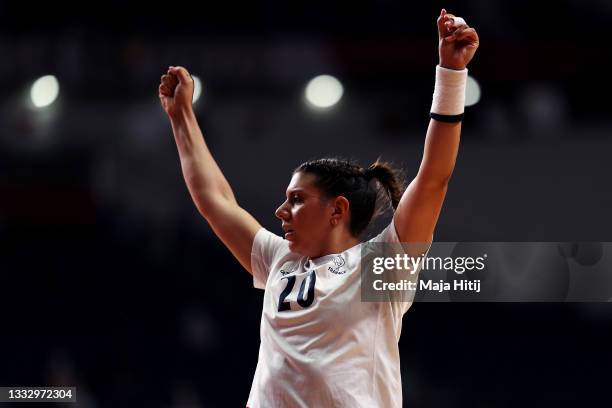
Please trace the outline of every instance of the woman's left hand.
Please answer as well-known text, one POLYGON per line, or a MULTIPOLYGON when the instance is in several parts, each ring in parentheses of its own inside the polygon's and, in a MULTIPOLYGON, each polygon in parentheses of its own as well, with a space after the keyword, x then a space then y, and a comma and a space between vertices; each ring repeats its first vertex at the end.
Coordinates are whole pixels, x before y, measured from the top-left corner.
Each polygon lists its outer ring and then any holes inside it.
POLYGON ((440 66, 450 69, 459 70, 465 69, 467 65, 473 57, 479 45, 479 38, 475 29, 470 27, 465 23, 457 27, 453 27, 453 19, 455 16, 447 13, 443 8, 437 22, 439 37, 439 50, 440 66))

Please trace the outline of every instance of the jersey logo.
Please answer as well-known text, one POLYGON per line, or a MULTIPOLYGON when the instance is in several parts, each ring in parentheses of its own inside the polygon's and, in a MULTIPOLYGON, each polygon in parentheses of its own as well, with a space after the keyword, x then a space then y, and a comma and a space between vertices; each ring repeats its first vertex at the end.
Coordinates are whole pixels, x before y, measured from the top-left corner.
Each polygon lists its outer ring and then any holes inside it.
POLYGON ((279 272, 283 276, 290 274, 294 272, 298 269, 298 265, 297 263, 293 263, 293 264, 290 262, 283 264, 283 265, 279 272))
POLYGON ((342 269, 345 265, 346 263, 344 259, 341 255, 339 255, 334 257, 332 261, 334 262, 335 267, 328 267, 328 271, 332 272, 330 273, 339 274, 337 275, 343 274, 347 272, 346 269, 342 269))

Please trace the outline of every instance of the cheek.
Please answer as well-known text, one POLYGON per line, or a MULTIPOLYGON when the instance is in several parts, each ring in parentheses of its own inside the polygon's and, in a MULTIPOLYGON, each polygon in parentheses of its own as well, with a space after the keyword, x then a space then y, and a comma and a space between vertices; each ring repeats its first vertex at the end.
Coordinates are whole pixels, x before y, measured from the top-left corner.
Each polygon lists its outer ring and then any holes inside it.
POLYGON ((313 213, 312 209, 304 206, 300 206, 293 209, 292 215, 293 215, 295 221, 299 223, 303 227, 308 227, 311 223, 313 219, 313 213))
POLYGON ((325 225, 323 212, 317 208, 300 207, 302 208, 295 209, 292 214, 294 218, 294 223, 299 227, 301 231, 306 231, 315 233, 323 229, 325 225))
POLYGON ((295 207, 291 210, 291 214, 292 218, 294 224, 304 224, 304 218, 306 218, 306 211, 301 207, 295 207))

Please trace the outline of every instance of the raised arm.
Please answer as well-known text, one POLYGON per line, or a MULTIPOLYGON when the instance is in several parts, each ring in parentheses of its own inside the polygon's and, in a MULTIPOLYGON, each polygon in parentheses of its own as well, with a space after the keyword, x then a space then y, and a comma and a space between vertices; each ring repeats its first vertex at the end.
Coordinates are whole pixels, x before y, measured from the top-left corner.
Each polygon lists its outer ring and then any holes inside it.
POLYGON ((170 120, 180 159, 182 172, 189 191, 194 202, 201 215, 207 220, 216 234, 228 248, 246 270, 252 274, 250 256, 254 237, 261 226, 252 216, 239 206, 229 184, 208 149, 192 108, 192 97, 194 89, 193 79, 184 67, 170 67, 167 73, 161 77, 159 92, 160 101, 170 120))
POLYGON ((467 26, 464 21, 449 14, 443 9, 437 21, 439 37, 439 65, 436 72, 436 84, 430 122, 426 137, 423 157, 418 173, 403 195, 394 216, 395 226, 401 241, 419 243, 431 242, 455 163, 459 146, 467 73, 466 67, 472 58, 479 44, 479 39, 475 30, 467 26))

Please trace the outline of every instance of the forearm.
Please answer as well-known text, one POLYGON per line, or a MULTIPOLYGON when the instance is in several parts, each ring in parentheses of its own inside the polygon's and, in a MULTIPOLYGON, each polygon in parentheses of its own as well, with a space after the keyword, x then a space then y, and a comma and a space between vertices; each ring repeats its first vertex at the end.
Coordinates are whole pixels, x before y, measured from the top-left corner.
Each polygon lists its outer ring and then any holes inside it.
POLYGON ((236 202, 234 195, 229 184, 209 151, 193 111, 189 110, 171 118, 171 124, 180 159, 183 176, 193 200, 201 213, 205 214, 209 202, 213 200, 224 199, 234 203, 236 202))
POLYGON ((423 182, 435 184, 447 183, 452 174, 456 161, 460 142, 461 122, 447 123, 431 119, 429 125, 426 137, 422 162, 419 169, 418 176, 423 182))
POLYGON ((441 63, 436 69, 436 77, 431 110, 431 118, 426 137, 423 158, 419 172, 419 176, 422 181, 429 184, 437 185, 448 182, 452 174, 455 164, 458 151, 461 128, 461 123, 465 106, 465 93, 467 77, 467 72, 465 68, 457 69, 444 68, 441 63))

